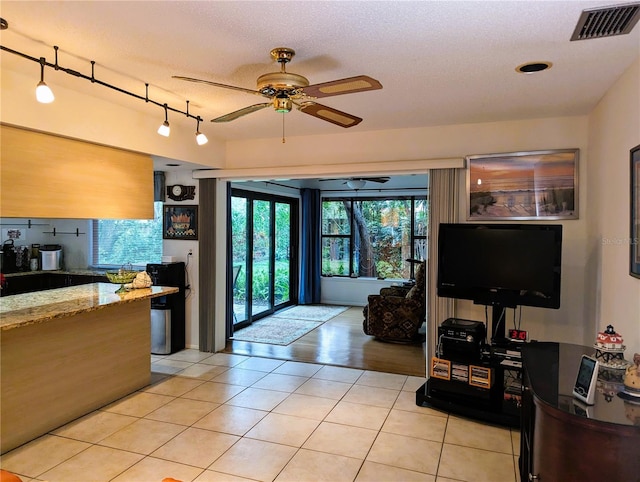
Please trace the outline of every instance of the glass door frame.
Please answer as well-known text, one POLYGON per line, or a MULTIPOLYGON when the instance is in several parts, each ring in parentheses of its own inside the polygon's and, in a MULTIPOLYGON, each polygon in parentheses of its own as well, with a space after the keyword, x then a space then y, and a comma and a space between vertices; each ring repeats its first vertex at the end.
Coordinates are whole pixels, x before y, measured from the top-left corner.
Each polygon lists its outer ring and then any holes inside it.
POLYGON ((285 307, 297 304, 298 300, 299 272, 299 198, 235 188, 228 182, 227 197, 227 251, 226 256, 227 274, 226 307, 227 331, 227 338, 232 335, 234 328, 246 326, 285 307), (271 214, 269 233, 271 238, 269 254, 269 262, 271 267, 270 278, 269 309, 265 310, 254 316, 252 312, 252 290, 253 258, 249 250, 253 242, 253 203, 257 200, 271 202, 271 214), (247 314, 246 320, 234 324, 233 295, 233 245, 231 219, 231 213, 232 197, 241 197, 247 199, 247 228, 246 232, 247 248, 245 271, 246 282, 245 286, 247 314), (275 232, 276 217, 275 212, 275 203, 281 203, 290 205, 289 295, 289 300, 275 306, 275 251, 276 247, 275 232))

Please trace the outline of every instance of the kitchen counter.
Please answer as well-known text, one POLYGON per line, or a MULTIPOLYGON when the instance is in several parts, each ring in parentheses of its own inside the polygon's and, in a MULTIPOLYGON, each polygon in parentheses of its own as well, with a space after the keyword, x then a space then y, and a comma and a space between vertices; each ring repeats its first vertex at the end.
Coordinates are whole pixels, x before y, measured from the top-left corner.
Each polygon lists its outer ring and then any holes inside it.
POLYGON ((2 273, 6 278, 19 277, 41 274, 50 274, 73 275, 98 276, 104 276, 107 270, 105 269, 90 269, 80 269, 58 270, 46 270, 24 271, 19 271, 8 273, 2 273))
POLYGON ((0 303, 0 329, 4 331, 30 324, 40 323, 57 318, 71 316, 81 313, 100 309, 113 304, 134 302, 139 300, 161 296, 178 292, 178 288, 154 286, 148 288, 131 290, 120 294, 115 293, 119 285, 108 283, 94 283, 84 285, 40 291, 31 293, 3 297, 0 303))
POLYGON ((150 362, 151 334, 151 298, 178 292, 178 288, 154 286, 116 294, 119 285, 108 283, 92 283, 29 293, 5 296, 0 301, 0 400, 0 453, 4 453, 71 421, 87 414, 148 385, 151 377, 150 362))

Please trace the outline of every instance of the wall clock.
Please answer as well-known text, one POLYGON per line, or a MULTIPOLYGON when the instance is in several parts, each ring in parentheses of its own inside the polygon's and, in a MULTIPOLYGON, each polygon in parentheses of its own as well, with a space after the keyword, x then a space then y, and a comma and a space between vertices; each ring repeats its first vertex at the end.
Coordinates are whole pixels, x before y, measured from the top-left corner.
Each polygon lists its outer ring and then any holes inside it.
POLYGON ((186 186, 179 184, 175 184, 177 185, 167 186, 167 196, 174 201, 193 200, 195 196, 195 186, 186 186))

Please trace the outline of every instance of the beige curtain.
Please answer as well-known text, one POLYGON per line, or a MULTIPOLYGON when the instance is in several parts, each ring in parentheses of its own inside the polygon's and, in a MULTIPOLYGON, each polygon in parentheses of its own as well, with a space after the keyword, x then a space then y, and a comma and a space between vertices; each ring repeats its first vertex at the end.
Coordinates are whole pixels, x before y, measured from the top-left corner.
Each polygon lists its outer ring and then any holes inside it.
POLYGON ((428 265, 427 294, 427 321, 426 325, 427 367, 427 378, 429 374, 429 362, 435 351, 435 343, 437 339, 437 331, 440 323, 450 317, 455 317, 455 303, 453 299, 437 297, 437 243, 440 223, 454 223, 459 221, 460 181, 463 169, 435 169, 429 171, 429 196, 430 194, 428 265))

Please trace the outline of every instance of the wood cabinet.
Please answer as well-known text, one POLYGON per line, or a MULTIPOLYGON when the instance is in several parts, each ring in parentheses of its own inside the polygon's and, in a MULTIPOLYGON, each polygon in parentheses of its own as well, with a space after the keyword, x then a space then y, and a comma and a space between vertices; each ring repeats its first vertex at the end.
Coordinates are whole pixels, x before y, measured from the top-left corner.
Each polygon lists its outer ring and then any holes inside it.
POLYGON ((634 425, 640 405, 628 402, 617 396, 610 397, 598 391, 595 406, 584 406, 571 396, 573 386, 582 354, 593 355, 594 349, 576 345, 538 342, 523 347, 523 398, 521 424, 521 439, 520 472, 522 481, 564 482, 569 481, 611 481, 640 482, 640 426, 634 425))
POLYGON ((151 156, 0 124, 0 172, 0 217, 29 218, 130 219, 153 219, 153 162, 151 156))

